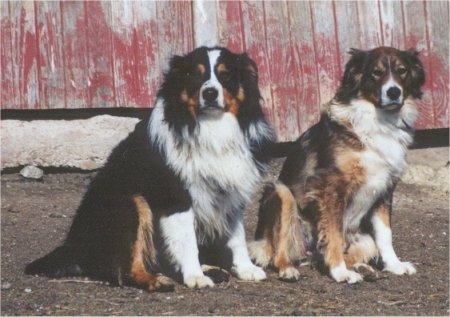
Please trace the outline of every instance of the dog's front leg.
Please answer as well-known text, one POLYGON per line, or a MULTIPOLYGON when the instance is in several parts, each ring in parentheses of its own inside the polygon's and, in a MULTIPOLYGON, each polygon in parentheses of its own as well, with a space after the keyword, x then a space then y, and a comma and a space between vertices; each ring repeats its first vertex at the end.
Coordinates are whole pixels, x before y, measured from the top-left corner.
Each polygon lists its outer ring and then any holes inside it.
POLYGON ((401 275, 405 274, 410 275, 416 273, 414 265, 409 262, 401 262, 394 251, 392 240, 391 220, 392 192, 390 195, 377 207, 372 218, 372 222, 375 236, 375 241, 380 253, 384 266, 384 270, 393 273, 397 275, 401 275))
POLYGON ((363 280, 363 277, 358 273, 347 268, 345 262, 344 257, 345 239, 343 229, 343 208, 344 204, 341 198, 332 194, 335 189, 330 187, 322 192, 324 197, 318 200, 319 209, 318 224, 317 223, 318 235, 317 250, 323 254, 324 263, 328 266, 331 277, 338 282, 346 282, 350 284, 359 282, 363 280))
POLYGON ((173 214, 169 216, 161 218, 160 225, 162 235, 166 244, 167 250, 172 262, 176 268, 180 270, 182 274, 184 284, 191 288, 196 288, 213 287, 214 283, 211 279, 203 274, 198 256, 199 252, 197 242, 194 224, 194 213, 191 208, 187 211, 173 214))
POLYGON ((232 253, 233 261, 232 271, 238 278, 243 280, 258 281, 266 279, 266 275, 262 268, 257 266, 252 263, 249 256, 245 238, 245 232, 242 220, 240 220, 237 224, 227 244, 230 249, 232 253))

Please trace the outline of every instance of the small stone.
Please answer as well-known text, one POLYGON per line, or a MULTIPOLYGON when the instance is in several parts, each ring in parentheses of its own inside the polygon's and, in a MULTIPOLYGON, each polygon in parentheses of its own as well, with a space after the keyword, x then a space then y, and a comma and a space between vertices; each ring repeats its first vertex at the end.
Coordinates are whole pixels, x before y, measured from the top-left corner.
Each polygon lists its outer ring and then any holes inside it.
POLYGON ((11 283, 7 282, 3 283, 2 282, 1 289, 2 290, 7 290, 11 289, 12 285, 11 283))
POLYGON ((32 291, 32 289, 30 288, 26 288, 24 289, 25 293, 31 293, 32 291))
POLYGON ((20 175, 21 175, 26 178, 35 179, 39 180, 40 179, 43 177, 44 173, 41 169, 35 166, 30 165, 25 167, 20 171, 20 175))

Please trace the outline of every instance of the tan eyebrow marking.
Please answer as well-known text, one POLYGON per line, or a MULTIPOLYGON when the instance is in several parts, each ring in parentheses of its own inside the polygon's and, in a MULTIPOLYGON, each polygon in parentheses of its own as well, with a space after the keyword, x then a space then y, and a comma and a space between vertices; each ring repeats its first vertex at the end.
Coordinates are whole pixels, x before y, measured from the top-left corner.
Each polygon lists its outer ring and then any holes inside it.
POLYGON ((202 74, 204 74, 206 70, 205 66, 202 64, 198 64, 197 66, 197 70, 202 74))
POLYGON ((222 63, 218 65, 217 68, 218 73, 224 72, 228 71, 226 67, 223 63, 222 63))

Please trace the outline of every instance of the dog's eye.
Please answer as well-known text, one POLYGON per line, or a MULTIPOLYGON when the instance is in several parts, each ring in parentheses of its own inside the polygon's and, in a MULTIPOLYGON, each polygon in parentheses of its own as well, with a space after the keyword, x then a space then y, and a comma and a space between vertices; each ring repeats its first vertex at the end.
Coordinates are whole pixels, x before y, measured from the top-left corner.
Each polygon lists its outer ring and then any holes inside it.
POLYGON ((186 71, 185 74, 186 78, 197 79, 195 78, 201 77, 201 73, 197 70, 188 70, 190 71, 186 71))
POLYGON ((407 71, 405 67, 401 66, 397 68, 397 72, 399 75, 403 75, 406 74, 407 71))
POLYGON ((376 69, 372 72, 372 76, 376 77, 374 78, 378 78, 380 77, 384 74, 383 70, 377 69, 376 69))
POLYGON ((221 72, 219 75, 220 80, 224 82, 226 82, 230 80, 231 80, 231 75, 230 73, 225 71, 226 72, 221 72))

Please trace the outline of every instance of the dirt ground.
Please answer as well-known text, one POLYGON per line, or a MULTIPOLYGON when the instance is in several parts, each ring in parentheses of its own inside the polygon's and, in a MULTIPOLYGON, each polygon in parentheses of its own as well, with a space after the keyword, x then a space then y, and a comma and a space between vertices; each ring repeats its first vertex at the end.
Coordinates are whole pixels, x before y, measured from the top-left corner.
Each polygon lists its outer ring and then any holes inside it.
MULTIPOLYGON (((449 316, 449 193, 441 183, 430 186, 400 183, 395 194, 393 221, 394 245, 399 256, 403 259, 413 262, 419 272, 412 276, 397 276, 381 272, 378 281, 350 285, 334 283, 328 276, 320 274, 313 266, 301 267, 302 278, 298 283, 279 282, 276 272, 268 271, 268 280, 258 283, 242 282, 233 277, 228 282, 216 285, 213 289, 192 290, 178 284, 174 293, 149 293, 132 287, 116 287, 90 280, 69 278, 57 280, 24 275, 23 271, 26 264, 50 251, 62 241, 86 187, 94 173, 60 173, 46 174, 42 181, 27 180, 15 173, 2 175, 1 184, 1 315, 8 315, 444 315, 449 316)), ((256 221, 258 194, 246 212, 247 240, 252 239, 256 221)), ((282 160, 276 160, 267 178, 275 179, 282 160)))

